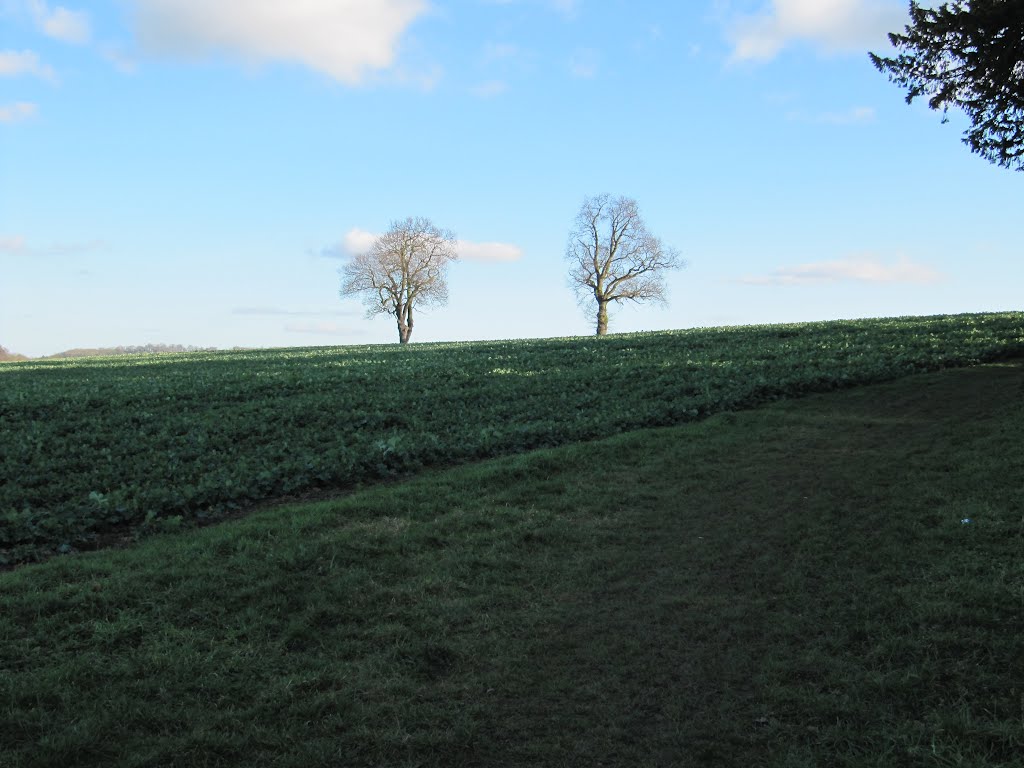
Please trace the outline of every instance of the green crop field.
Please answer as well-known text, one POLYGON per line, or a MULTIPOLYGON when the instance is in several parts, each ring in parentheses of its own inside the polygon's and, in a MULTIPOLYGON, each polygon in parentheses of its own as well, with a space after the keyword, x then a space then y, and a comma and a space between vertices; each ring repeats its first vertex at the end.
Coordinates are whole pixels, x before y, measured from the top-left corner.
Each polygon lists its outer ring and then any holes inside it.
POLYGON ((353 487, 365 481, 403 475, 419 469, 603 437, 643 427, 675 424, 784 397, 891 379, 910 373, 993 360, 1024 352, 1024 313, 814 323, 649 333, 597 338, 274 350, 16 363, 0 365, 0 563, 20 562, 94 547, 112 538, 217 519, 262 500, 353 487))
MULTIPOLYGON (((1020 357, 773 402, 680 424, 436 469, 321 499, 267 505, 216 525, 153 532, 130 545, 24 563, 0 573, 0 766, 7 768, 313 768, 470 768, 530 766, 848 768, 1019 768, 1024 750, 1024 451, 1024 360, 1020 357)), ((175 487, 163 479, 146 487, 146 469, 169 459, 168 440, 187 425, 236 430, 209 456, 211 472, 267 458, 274 430, 295 447, 308 427, 324 420, 322 451, 336 451, 373 417, 353 406, 329 418, 312 405, 354 388, 358 371, 380 382, 382 367, 425 372, 430 361, 446 374, 397 392, 365 386, 367 403, 405 402, 441 436, 434 460, 565 438, 575 421, 551 403, 561 398, 606 409, 607 425, 587 417, 575 434, 617 429, 631 418, 692 418, 692 413, 799 391, 1020 351, 1020 315, 767 329, 393 351, 380 349, 265 353, 5 371, 52 421, 48 434, 61 436, 60 402, 82 384, 81 423, 91 428, 137 430, 136 491, 175 487), (506 409, 507 421, 486 423, 492 443, 459 444, 486 428, 427 405, 433 396, 452 409, 475 353, 479 414, 506 409), (286 425, 287 406, 310 379, 320 385, 296 408, 313 411, 305 424, 286 425), (499 439, 531 424, 531 413, 549 430, 517 442, 499 439), (190 370, 195 397, 157 409, 171 391, 188 392, 190 370), (758 386, 717 370, 753 372, 765 378, 758 386), (715 376, 681 378, 700 359, 715 376), (572 351, 594 365, 568 366, 572 351), (684 395, 699 380, 710 392, 684 395)), ((109 463, 82 481, 69 463, 65 477, 108 494, 109 463)), ((54 453, 44 491, 62 488, 61 459, 54 453)), ((6 455, 7 467, 44 463, 42 454, 6 455)), ((395 417, 364 444, 385 459, 373 445, 399 426, 395 417)), ((8 470, 6 481, 32 491, 26 474, 8 470)), ((129 435, 117 444, 119 460, 131 460, 129 435)), ((86 435, 82 442, 98 455, 105 441, 86 435)), ((379 475, 412 465, 365 466, 379 475)))

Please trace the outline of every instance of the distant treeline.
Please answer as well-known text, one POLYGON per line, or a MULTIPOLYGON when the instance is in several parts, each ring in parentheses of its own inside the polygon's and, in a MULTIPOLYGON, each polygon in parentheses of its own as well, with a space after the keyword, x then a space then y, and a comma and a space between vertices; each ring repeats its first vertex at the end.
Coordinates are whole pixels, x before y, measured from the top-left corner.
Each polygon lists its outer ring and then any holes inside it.
POLYGON ((200 347, 188 345, 172 344, 145 344, 147 345, 124 346, 109 348, 79 348, 68 350, 48 356, 46 358, 70 358, 140 354, 152 354, 198 352, 217 351, 212 347, 200 347))
POLYGON ((9 361, 20 361, 29 359, 26 356, 10 352, 6 347, 0 345, 0 362, 9 361))
MULTIPOLYGON (((110 348, 75 348, 40 358, 38 359, 73 358, 143 354, 154 354, 217 351, 215 347, 203 347, 175 344, 147 344, 145 345, 121 346, 110 348)), ((4 347, 0 345, 0 361, 12 361, 29 360, 26 356, 10 352, 4 347)))

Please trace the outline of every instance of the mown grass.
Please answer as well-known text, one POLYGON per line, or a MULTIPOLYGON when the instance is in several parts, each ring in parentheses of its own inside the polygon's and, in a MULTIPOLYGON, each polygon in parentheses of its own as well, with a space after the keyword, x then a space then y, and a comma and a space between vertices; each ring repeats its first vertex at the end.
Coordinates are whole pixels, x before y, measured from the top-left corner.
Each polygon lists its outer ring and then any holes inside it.
POLYGON ((930 374, 713 417, 700 423, 646 431, 444 471, 328 502, 268 509, 245 519, 181 535, 160 535, 129 549, 70 556, 0 574, 0 766, 25 766, 1017 766, 1024 751, 1024 456, 1024 364, 1006 363, 930 374))

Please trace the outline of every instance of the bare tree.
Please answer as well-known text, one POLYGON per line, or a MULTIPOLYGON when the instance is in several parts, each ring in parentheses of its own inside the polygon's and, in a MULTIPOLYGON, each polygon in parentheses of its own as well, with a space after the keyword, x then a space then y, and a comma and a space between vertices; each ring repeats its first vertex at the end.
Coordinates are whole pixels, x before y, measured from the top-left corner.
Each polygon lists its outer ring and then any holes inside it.
POLYGON ((667 303, 663 272, 686 265, 675 250, 666 246, 649 232, 640 215, 636 201, 625 197, 614 198, 606 194, 584 200, 569 238, 566 257, 570 264, 569 281, 584 306, 593 298, 597 306, 596 335, 607 334, 609 303, 629 300, 635 302, 650 301, 667 303))
POLYGON ((354 256, 342 269, 343 279, 340 296, 362 296, 369 318, 379 314, 389 314, 396 318, 400 344, 408 343, 414 324, 414 309, 445 304, 448 298, 446 275, 448 265, 457 259, 455 236, 450 231, 439 229, 426 218, 417 217, 393 222, 388 232, 378 237, 368 251, 354 256))

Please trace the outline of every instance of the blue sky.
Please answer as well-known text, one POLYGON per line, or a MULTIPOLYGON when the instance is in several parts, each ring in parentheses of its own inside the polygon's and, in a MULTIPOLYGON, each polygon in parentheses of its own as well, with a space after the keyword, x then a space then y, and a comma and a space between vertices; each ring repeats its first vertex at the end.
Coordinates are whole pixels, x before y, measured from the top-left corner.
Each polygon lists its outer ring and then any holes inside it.
POLYGON ((946 126, 922 104, 907 106, 900 91, 872 68, 865 51, 886 51, 885 34, 907 22, 903 0, 631 0, 220 0, 113 0, 63 5, 43 0, 0 0, 0 345, 33 357, 70 348, 155 343, 256 347, 378 343, 398 340, 393 320, 365 318, 359 302, 337 295, 344 256, 397 219, 423 215, 458 235, 464 258, 449 272, 450 303, 418 317, 413 342, 573 335, 592 333, 593 318, 578 307, 566 281, 565 241, 584 197, 605 192, 635 198, 650 230, 681 253, 689 265, 669 276, 669 306, 626 306, 612 313, 611 331, 623 331, 1019 308, 1024 272, 1020 251, 1021 176, 974 157, 960 141, 964 120, 954 113, 946 126))

